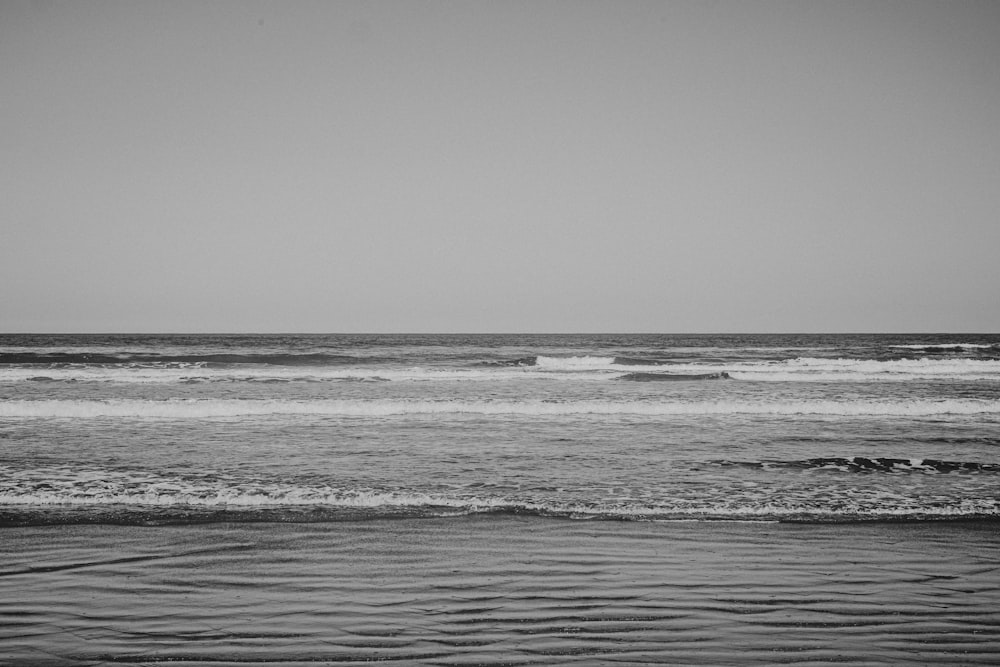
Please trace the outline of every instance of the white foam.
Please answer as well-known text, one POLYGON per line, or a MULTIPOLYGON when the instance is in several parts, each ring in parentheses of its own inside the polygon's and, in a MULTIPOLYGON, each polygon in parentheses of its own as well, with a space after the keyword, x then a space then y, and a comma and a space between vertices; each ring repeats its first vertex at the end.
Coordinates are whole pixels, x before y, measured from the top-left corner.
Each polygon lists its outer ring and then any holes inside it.
POLYGON ((836 359, 803 357, 781 362, 793 368, 817 369, 858 370, 868 372, 912 372, 948 374, 966 372, 970 370, 1000 372, 1000 360, 919 358, 915 359, 881 360, 840 358, 836 359))
POLYGON ((562 357, 538 356, 535 363, 537 368, 548 370, 566 370, 573 371, 596 370, 610 370, 614 368, 620 369, 622 366, 614 366, 615 358, 602 356, 584 356, 562 357))
POLYGON ((918 379, 1000 380, 1000 359, 950 359, 932 358, 891 360, 837 359, 804 357, 790 360, 722 363, 690 363, 655 365, 615 363, 615 358, 598 356, 554 357, 538 356, 535 366, 496 367, 384 366, 266 366, 243 368, 214 367, 195 362, 157 362, 99 365, 69 365, 65 366, 29 365, 0 366, 0 382, 21 382, 42 379, 62 381, 144 384, 198 382, 251 382, 271 380, 306 382, 383 379, 401 382, 451 381, 515 381, 529 379, 588 381, 608 381, 630 372, 681 374, 708 374, 726 372, 736 380, 827 382, 904 381, 918 379))
POLYGON ((908 416, 1000 414, 1000 400, 969 399, 848 401, 819 400, 764 402, 740 401, 696 401, 686 402, 664 401, 568 401, 528 400, 524 401, 412 400, 269 400, 191 399, 154 400, 118 399, 101 401, 81 400, 13 400, 0 403, 0 418, 74 418, 78 419, 111 418, 198 419, 282 415, 365 417, 446 414, 459 415, 642 415, 646 416, 743 414, 748 415, 908 416))
POLYGON ((132 490, 107 486, 101 489, 83 489, 72 491, 37 491, 22 493, 7 491, 0 492, 0 505, 40 506, 65 505, 134 505, 168 507, 183 506, 206 507, 259 508, 286 506, 315 506, 345 508, 416 507, 490 508, 503 505, 503 501, 475 498, 453 498, 420 493, 403 493, 372 491, 347 492, 327 487, 259 487, 255 490, 250 489, 201 487, 187 484, 174 486, 162 484, 153 484, 141 489, 132 490))
POLYGON ((199 364, 175 365, 136 364, 99 367, 0 367, 0 382, 20 382, 44 379, 55 381, 128 383, 133 384, 152 384, 198 382, 256 382, 270 380, 297 382, 330 382, 350 380, 389 380, 399 382, 456 381, 503 381, 529 378, 589 380, 604 380, 614 377, 615 373, 603 372, 591 375, 571 370, 546 369, 537 367, 473 367, 469 368, 360 366, 264 367, 240 369, 207 367, 199 364))
POLYGON ((738 494, 720 498, 664 498, 658 502, 591 502, 519 499, 371 489, 346 489, 323 485, 309 486, 225 480, 202 482, 138 473, 97 470, 68 471, 43 468, 6 475, 0 505, 11 507, 110 507, 193 508, 247 510, 289 507, 373 510, 407 508, 432 512, 442 507, 467 513, 510 509, 588 517, 626 516, 635 518, 688 517, 758 518, 788 517, 836 519, 851 516, 875 518, 937 515, 947 517, 1000 514, 1000 500, 993 498, 965 498, 946 503, 922 503, 918 498, 895 494, 859 494, 845 488, 845 496, 832 498, 824 492, 818 497, 801 496, 779 500, 738 494))
POLYGON ((761 518, 781 516, 837 519, 847 516, 887 517, 997 515, 1000 511, 1000 499, 989 495, 981 497, 954 497, 947 502, 907 492, 899 493, 878 489, 811 487, 728 492, 718 489, 706 489, 707 497, 661 497, 650 501, 592 496, 589 502, 578 497, 551 498, 468 495, 459 489, 441 492, 412 489, 345 488, 327 484, 304 484, 239 478, 207 470, 193 479, 145 470, 126 470, 72 465, 43 465, 22 470, 0 463, 0 505, 11 507, 113 507, 194 508, 246 510, 292 507, 375 510, 413 509, 434 515, 441 508, 463 512, 509 510, 574 515, 582 517, 627 516, 638 518, 697 517, 761 518))
MULTIPOLYGON (((849 382, 882 381, 904 381, 920 379, 955 379, 978 380, 1000 379, 1000 360, 946 359, 861 360, 853 359, 797 358, 792 360, 758 363, 736 363, 727 367, 719 366, 719 370, 727 370, 734 379, 761 381, 795 381, 818 382, 844 381, 849 382)), ((690 368, 704 368, 699 365, 690 368)))
POLYGON ((4 481, 0 496, 0 504, 26 506, 75 505, 121 505, 223 507, 250 508, 282 506, 318 506, 348 508, 411 507, 462 507, 485 508, 501 505, 504 501, 498 499, 452 496, 409 491, 390 491, 366 488, 347 489, 326 485, 303 486, 253 481, 242 482, 225 477, 208 480, 194 480, 162 475, 147 471, 120 471, 97 468, 72 468, 65 466, 46 466, 25 470, 16 470, 0 465, 0 476, 4 481))
POLYGON ((142 365, 99 367, 22 367, 0 368, 0 381, 17 382, 36 380, 42 378, 56 381, 105 382, 148 384, 199 382, 250 382, 271 380, 313 382, 349 380, 373 380, 380 379, 397 381, 462 380, 493 380, 525 376, 528 369, 461 369, 350 367, 265 367, 245 369, 215 368, 192 364, 184 367, 146 364, 142 365))
POLYGON ((611 356, 561 356, 537 356, 535 366, 513 367, 456 367, 344 366, 263 366, 240 368, 208 366, 197 362, 153 362, 95 365, 0 365, 0 382, 19 382, 36 380, 125 383, 130 384, 206 382, 254 382, 271 380, 295 382, 315 382, 349 380, 387 380, 409 382, 444 381, 514 381, 534 378, 551 380, 606 381, 630 372, 680 374, 708 374, 726 372, 734 379, 761 382, 893 382, 924 379, 1000 380, 1000 360, 932 358, 890 360, 813 358, 805 357, 780 361, 753 361, 711 364, 693 363, 659 365, 619 363, 611 356))
POLYGON ((668 374, 706 374, 728 372, 734 379, 750 379, 760 381, 838 381, 903 380, 925 378, 961 377, 969 379, 1000 379, 1000 360, 988 359, 949 359, 931 358, 888 360, 802 357, 788 360, 712 363, 629 364, 626 359, 617 364, 614 357, 541 357, 537 358, 537 368, 544 371, 597 371, 618 373, 633 372, 656 372, 668 374))

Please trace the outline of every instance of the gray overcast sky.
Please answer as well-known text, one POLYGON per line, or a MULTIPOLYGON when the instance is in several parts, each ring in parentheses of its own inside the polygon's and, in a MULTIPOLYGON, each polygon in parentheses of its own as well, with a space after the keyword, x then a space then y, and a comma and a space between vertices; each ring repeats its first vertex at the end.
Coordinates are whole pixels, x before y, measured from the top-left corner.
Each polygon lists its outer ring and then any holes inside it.
POLYGON ((15 2, 0 1, 0 331, 1000 331, 1000 3, 952 1, 707 2, 15 2))

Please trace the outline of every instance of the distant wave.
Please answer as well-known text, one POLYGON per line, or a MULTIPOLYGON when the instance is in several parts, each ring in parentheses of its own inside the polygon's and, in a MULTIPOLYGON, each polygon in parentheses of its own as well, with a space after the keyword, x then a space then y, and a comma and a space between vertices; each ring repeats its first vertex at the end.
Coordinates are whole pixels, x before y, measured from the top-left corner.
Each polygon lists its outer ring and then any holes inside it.
POLYGON ((498 366, 519 367, 550 373, 567 372, 583 375, 588 372, 605 374, 631 372, 637 374, 636 379, 641 379, 643 374, 660 372, 681 375, 706 375, 727 373, 736 379, 750 379, 758 381, 839 381, 904 380, 916 378, 962 377, 979 378, 1000 378, 1000 359, 941 358, 893 359, 800 357, 791 359, 736 361, 726 363, 690 362, 649 358, 602 356, 580 356, 560 357, 540 355, 536 357, 525 357, 505 362, 495 362, 498 366))
POLYGON ((563 357, 541 356, 536 356, 535 365, 540 368, 551 370, 569 370, 574 371, 606 369, 615 364, 616 357, 596 356, 583 356, 563 357))
POLYGON ((629 357, 624 357, 619 356, 614 357, 613 364, 621 366, 657 366, 668 365, 670 362, 660 359, 629 357))
POLYGON ((709 380, 730 379, 731 376, 726 372, 694 374, 668 373, 656 372, 658 373, 630 373, 619 377, 618 380, 645 382, 670 381, 686 381, 709 380))
POLYGON ((485 400, 275 400, 195 399, 155 400, 116 399, 112 400, 13 400, 0 402, 0 418, 131 418, 194 419, 248 416, 293 415, 370 417, 401 415, 551 415, 642 415, 646 416, 743 414, 750 415, 904 416, 915 417, 946 414, 961 415, 1000 414, 1000 400, 972 399, 851 401, 817 400, 766 402, 734 401, 694 401, 690 402, 646 401, 622 402, 609 401, 485 400))
POLYGON ((84 365, 151 364, 176 364, 195 365, 218 364, 258 364, 282 366, 338 365, 363 362, 372 363, 374 359, 322 353, 287 354, 237 354, 217 353, 195 354, 166 354, 121 352, 112 354, 96 352, 0 352, 0 364, 43 365, 77 364, 84 365))
MULTIPOLYGON (((915 379, 957 378, 976 379, 1000 379, 1000 360, 962 359, 903 359, 889 360, 805 358, 773 362, 732 364, 727 368, 735 379, 765 381, 901 381, 915 379)), ((684 372, 692 367, 686 366, 684 372)))
MULTIPOLYGON (((287 355, 144 355, 95 357, 89 354, 73 354, 77 362, 53 361, 57 355, 32 355, 33 363, 0 363, 0 381, 81 381, 130 383, 268 381, 327 381, 376 379, 402 381, 447 380, 514 381, 533 378, 598 381, 620 379, 659 381, 659 375, 696 376, 729 375, 732 379, 761 382, 893 382, 928 379, 1000 380, 1000 359, 980 359, 945 357, 889 360, 803 357, 794 359, 743 361, 727 363, 684 363, 659 360, 605 356, 529 357, 490 362, 452 361, 448 363, 402 365, 398 360, 323 354, 287 355), (86 356, 91 363, 79 361, 86 356)), ((8 359, 24 357, 19 353, 0 356, 8 359)))

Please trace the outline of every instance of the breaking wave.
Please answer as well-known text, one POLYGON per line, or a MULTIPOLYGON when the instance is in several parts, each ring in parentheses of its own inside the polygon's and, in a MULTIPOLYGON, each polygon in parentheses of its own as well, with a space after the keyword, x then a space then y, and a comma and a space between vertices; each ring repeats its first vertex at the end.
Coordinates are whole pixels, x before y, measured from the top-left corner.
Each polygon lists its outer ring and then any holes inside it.
MULTIPOLYGON (((904 381, 918 379, 1000 379, 1000 360, 958 359, 907 359, 887 360, 853 359, 797 358, 791 360, 757 363, 745 363, 733 364, 725 368, 734 379, 760 381, 802 381, 811 382, 904 381)), ((680 372, 696 372, 689 370, 699 366, 683 366, 676 369, 680 372)))
MULTIPOLYGON (((778 488, 752 492, 736 488, 713 497, 663 496, 647 501, 614 500, 610 498, 572 499, 539 499, 402 489, 346 488, 330 485, 204 477, 195 479, 144 472, 62 467, 58 466, 17 471, 0 466, 0 477, 5 481, 0 494, 0 525, 20 525, 44 523, 186 523, 204 521, 328 521, 402 517, 438 517, 485 513, 520 514, 577 519, 622 520, 688 520, 827 521, 960 519, 1000 519, 1000 499, 989 497, 922 500, 919 496, 851 491, 848 487, 831 496, 828 486, 810 495, 778 488)), ((823 468, 820 462, 797 462, 788 466, 823 468)))
MULTIPOLYGON (((531 378, 573 380, 670 380, 672 376, 689 378, 727 375, 736 380, 763 382, 888 382, 953 379, 976 380, 1000 380, 1000 359, 975 359, 944 356, 888 360, 802 357, 793 359, 720 362, 688 362, 636 357, 590 356, 557 357, 553 356, 522 357, 505 361, 469 362, 463 365, 447 364, 402 365, 387 358, 378 359, 331 355, 177 355, 168 358, 152 355, 117 358, 114 363, 103 357, 100 363, 54 362, 52 354, 34 356, 34 362, 14 363, 8 360, 25 357, 22 353, 2 355, 8 362, 0 361, 0 381, 54 381, 144 383, 292 381, 297 382, 324 382, 380 378, 395 381, 455 380, 460 381, 517 381, 531 378)), ((76 360, 94 355, 74 354, 76 360)))
POLYGON ((534 365, 542 369, 555 370, 568 370, 572 371, 609 369, 616 364, 616 357, 592 356, 556 357, 546 356, 536 356, 534 365))

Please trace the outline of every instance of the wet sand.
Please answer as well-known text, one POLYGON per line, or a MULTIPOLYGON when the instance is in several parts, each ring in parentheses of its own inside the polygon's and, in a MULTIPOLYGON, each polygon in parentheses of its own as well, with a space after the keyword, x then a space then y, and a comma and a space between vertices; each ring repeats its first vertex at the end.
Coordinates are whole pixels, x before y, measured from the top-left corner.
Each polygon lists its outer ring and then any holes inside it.
POLYGON ((406 519, 314 524, 218 524, 175 526, 48 526, 0 529, 0 663, 58 665, 129 664, 352 664, 378 660, 431 665, 606 664, 1000 664, 1000 525, 940 523, 821 525, 726 523, 645 523, 574 521, 512 516, 482 516, 444 519, 406 519))

